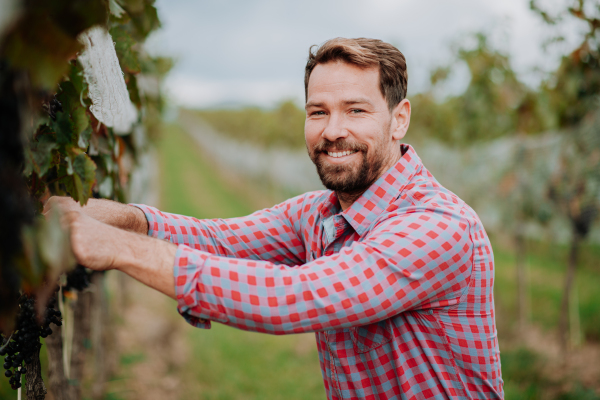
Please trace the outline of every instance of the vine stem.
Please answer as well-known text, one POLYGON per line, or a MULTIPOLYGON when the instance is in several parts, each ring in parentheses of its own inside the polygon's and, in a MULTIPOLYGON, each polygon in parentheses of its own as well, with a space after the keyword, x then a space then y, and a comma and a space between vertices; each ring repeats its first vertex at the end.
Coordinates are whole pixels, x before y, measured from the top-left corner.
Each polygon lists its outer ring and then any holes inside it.
POLYGON ((58 177, 47 182, 46 183, 47 186, 49 186, 49 185, 54 183, 61 179, 68 177, 70 175, 63 175, 65 176, 58 177))
POLYGON ((59 309, 63 317, 64 327, 61 331, 62 341, 63 342, 62 349, 62 353, 63 363, 65 375, 68 380, 69 376, 69 370, 68 353, 66 348, 67 338, 67 326, 68 316, 65 309, 65 305, 63 299, 63 287, 61 283, 59 291, 58 302, 59 309))
POLYGON ((71 364, 73 343, 74 329, 74 316, 73 303, 69 300, 66 307, 68 320, 67 318, 65 329, 66 333, 66 341, 64 342, 65 356, 65 372, 67 379, 71 379, 71 364))
POLYGON ((9 344, 13 334, 14 334, 14 331, 13 331, 4 344, 5 345, 0 346, 0 349, 3 349, 9 345, 7 344, 9 344))

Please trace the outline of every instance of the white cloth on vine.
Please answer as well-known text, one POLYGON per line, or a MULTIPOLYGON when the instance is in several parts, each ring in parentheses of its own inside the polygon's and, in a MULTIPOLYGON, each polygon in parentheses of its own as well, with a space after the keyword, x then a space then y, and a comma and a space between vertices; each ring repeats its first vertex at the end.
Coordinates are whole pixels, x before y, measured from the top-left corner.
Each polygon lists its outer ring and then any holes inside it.
POLYGON ((89 86, 89 96, 92 102, 90 110, 94 116, 108 127, 112 127, 115 133, 122 134, 130 132, 133 124, 137 121, 137 110, 131 101, 119 63, 112 38, 109 33, 104 27, 97 26, 89 29, 81 34, 78 39, 84 44, 85 48, 78 58, 82 65, 85 79, 89 86))

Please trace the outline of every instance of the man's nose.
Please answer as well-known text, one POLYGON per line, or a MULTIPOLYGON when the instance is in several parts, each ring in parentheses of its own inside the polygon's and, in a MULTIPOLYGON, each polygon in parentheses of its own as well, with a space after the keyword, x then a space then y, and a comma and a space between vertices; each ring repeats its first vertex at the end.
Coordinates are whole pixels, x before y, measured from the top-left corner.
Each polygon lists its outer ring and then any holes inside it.
POLYGON ((344 138, 348 137, 348 132, 345 128, 343 118, 338 114, 332 113, 325 128, 322 133, 321 136, 331 142, 335 142, 337 139, 344 138))

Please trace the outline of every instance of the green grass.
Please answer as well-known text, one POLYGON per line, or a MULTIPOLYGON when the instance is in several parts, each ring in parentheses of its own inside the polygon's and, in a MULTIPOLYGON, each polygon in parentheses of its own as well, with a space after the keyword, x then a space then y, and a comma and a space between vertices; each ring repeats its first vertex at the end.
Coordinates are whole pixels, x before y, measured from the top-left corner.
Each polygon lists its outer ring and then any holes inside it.
POLYGON ((161 207, 163 211, 171 212, 201 218, 225 218, 244 215, 253 211, 244 201, 237 190, 224 184, 215 167, 206 161, 204 156, 190 137, 178 127, 170 126, 164 132, 158 147, 161 172, 161 207))
MULTIPOLYGON (((316 348, 313 335, 274 336, 242 331, 214 323, 211 330, 190 329, 188 335, 191 355, 186 370, 186 379, 190 384, 183 398, 221 399, 312 399, 325 397, 316 348)), ((244 188, 228 186, 187 135, 177 127, 171 126, 165 132, 159 145, 161 171, 161 201, 163 210, 203 218, 229 217, 246 215, 254 211, 245 201, 244 188)))
MULTIPOLYGON (((569 247, 565 245, 553 245, 532 242, 528 243, 529 249, 527 270, 529 282, 530 320, 549 331, 557 328, 569 247)), ((588 245, 582 246, 581 253, 581 260, 577 273, 576 282, 582 331, 587 340, 600 342, 600 292, 597 288, 600 284, 600 256, 598 246, 588 245)), ((494 245, 495 265, 496 269, 495 292, 498 326, 513 329, 512 323, 516 321, 517 310, 516 301, 516 278, 514 253, 494 245)))

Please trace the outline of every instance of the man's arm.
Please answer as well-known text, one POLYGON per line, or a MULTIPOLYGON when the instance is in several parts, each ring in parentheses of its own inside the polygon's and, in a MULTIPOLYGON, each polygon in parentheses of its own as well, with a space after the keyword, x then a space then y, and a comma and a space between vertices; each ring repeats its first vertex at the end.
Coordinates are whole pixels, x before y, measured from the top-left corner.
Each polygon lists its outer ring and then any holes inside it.
POLYGON ((311 215, 316 211, 310 209, 315 206, 315 197, 323 195, 323 190, 304 194, 287 200, 270 208, 264 209, 247 216, 224 219, 197 219, 193 217, 163 212, 153 207, 142 205, 134 205, 143 211, 148 222, 148 235, 160 239, 167 240, 175 244, 183 244, 192 248, 220 256, 268 261, 283 264, 297 265, 306 262, 306 249, 302 234, 302 215, 311 215))
POLYGON ((139 233, 144 235, 148 233, 148 223, 143 211, 136 207, 105 199, 98 199, 90 198, 84 207, 70 197, 62 196, 53 196, 45 203, 43 213, 45 214, 49 212, 53 209, 59 208, 63 211, 74 211, 81 212, 103 223, 122 229, 139 233))
POLYGON ((73 249, 79 262, 93 269, 118 269, 154 288, 177 299, 179 311, 194 325, 202 325, 201 319, 210 319, 243 329, 277 334, 306 332, 363 325, 379 321, 407 310, 457 304, 467 288, 472 269, 473 244, 470 238, 468 222, 458 214, 450 216, 432 212, 406 214, 384 222, 366 239, 343 249, 339 253, 293 268, 268 262, 217 256, 181 245, 176 249, 170 244, 124 232, 120 235, 111 234, 110 227, 90 224, 90 218, 79 215, 71 218, 73 249), (110 237, 113 242, 97 247, 100 236, 110 237), (114 247, 115 251, 102 251, 101 247, 114 247))
POLYGON ((267 209, 261 210, 244 217, 224 219, 201 219, 160 211, 154 207, 143 205, 126 205, 108 200, 90 199, 84 208, 69 197, 52 197, 45 205, 44 214, 53 208, 60 208, 64 210, 81 212, 104 223, 123 229, 144 234, 176 244, 182 244, 217 255, 229 257, 254 259, 294 265, 304 263, 306 255, 303 238, 300 233, 301 219, 306 207, 314 203, 314 198, 323 194, 322 190, 298 196, 267 209))
POLYGON ((126 273, 141 282, 175 299, 173 267, 177 246, 168 242, 111 226, 92 218, 79 210, 64 212, 62 217, 64 225, 70 229, 71 244, 73 252, 78 263, 94 270, 103 270, 116 269, 126 273))

